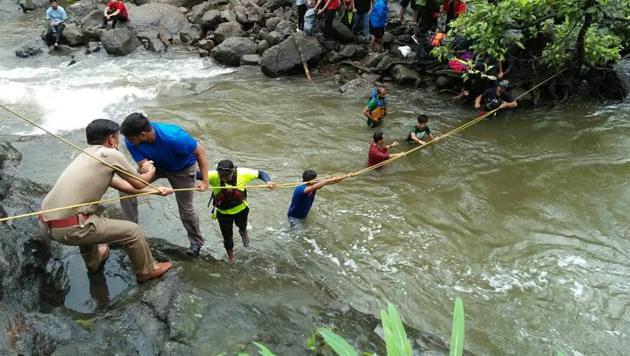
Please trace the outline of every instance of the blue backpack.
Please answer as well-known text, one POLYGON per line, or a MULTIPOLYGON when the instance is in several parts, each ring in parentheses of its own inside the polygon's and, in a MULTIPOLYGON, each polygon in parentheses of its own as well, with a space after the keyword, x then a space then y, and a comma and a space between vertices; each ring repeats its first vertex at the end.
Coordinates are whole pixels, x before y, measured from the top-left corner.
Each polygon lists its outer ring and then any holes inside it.
POLYGON ((369 98, 368 99, 368 103, 373 99, 375 99, 377 104, 377 107, 387 107, 387 99, 385 98, 380 98, 378 95, 377 88, 375 87, 371 89, 369 98))
POLYGON ((375 28, 384 28, 386 24, 387 20, 388 10, 387 4, 385 0, 377 0, 374 5, 370 14, 370 25, 375 28))

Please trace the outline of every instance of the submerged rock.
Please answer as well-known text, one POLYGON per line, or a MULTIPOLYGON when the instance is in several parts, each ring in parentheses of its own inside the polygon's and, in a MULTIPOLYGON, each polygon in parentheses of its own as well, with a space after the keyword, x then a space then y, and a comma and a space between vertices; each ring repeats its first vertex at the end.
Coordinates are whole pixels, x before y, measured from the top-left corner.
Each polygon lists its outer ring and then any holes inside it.
POLYGON ((42 49, 32 46, 26 45, 16 50, 15 53, 16 56, 22 58, 26 58, 39 55, 39 54, 43 53, 42 49))

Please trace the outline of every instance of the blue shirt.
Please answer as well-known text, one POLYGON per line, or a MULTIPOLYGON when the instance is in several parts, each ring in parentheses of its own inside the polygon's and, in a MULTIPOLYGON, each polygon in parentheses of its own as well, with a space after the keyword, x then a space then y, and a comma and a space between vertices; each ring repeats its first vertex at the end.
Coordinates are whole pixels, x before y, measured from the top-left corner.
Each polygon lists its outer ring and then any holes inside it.
POLYGON ((67 17, 65 10, 60 6, 58 6, 56 11, 51 7, 47 9, 46 14, 48 20, 59 23, 64 21, 68 18, 67 17))
POLYGON ((176 172, 187 168, 196 163, 196 157, 194 153, 198 143, 184 130, 178 126, 173 124, 151 122, 155 135, 155 141, 152 143, 142 143, 135 145, 125 138, 126 147, 135 161, 139 162, 145 159, 153 161, 157 169, 176 172))
POLYGON ((309 212, 313 204, 316 192, 317 191, 313 191, 309 193, 304 193, 307 186, 306 184, 298 185, 294 190, 292 200, 288 212, 288 217, 293 218, 301 219, 305 219, 309 212))

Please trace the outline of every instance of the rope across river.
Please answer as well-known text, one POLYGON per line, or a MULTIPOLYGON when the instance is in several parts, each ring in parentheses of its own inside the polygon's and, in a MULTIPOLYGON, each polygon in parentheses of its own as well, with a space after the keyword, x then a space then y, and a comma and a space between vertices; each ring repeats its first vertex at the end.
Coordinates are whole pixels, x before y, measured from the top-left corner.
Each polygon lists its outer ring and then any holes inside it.
MULTIPOLYGON (((414 152, 427 147, 465 130, 477 124, 500 110, 500 108, 496 108, 461 125, 439 136, 432 140, 390 158, 377 164, 352 172, 336 176, 339 177, 350 178, 365 174, 371 171, 384 166, 398 159, 405 157, 414 152)), ((134 174, 121 169, 112 165, 93 155, 86 152, 75 144, 60 136, 46 129, 40 125, 12 110, 4 105, 0 104, 2 108, 31 125, 40 129, 73 148, 89 156, 111 168, 118 173, 132 177, 152 188, 158 190, 157 188, 134 174)), ((127 195, 95 201, 22 214, 0 218, 0 223, 13 220, 35 216, 40 214, 47 213, 99 204, 110 203, 132 198, 149 195, 153 195, 157 192, 147 192, 131 195, 127 195)), ((531 92, 562 73, 563 69, 518 96, 515 100, 519 99, 531 92)), ((293 188, 304 183, 300 181, 296 182, 275 183, 275 188, 293 188)), ((266 184, 264 185, 246 185, 248 189, 270 188, 266 184)), ((230 189, 241 186, 225 185, 227 186, 211 187, 211 189, 230 189)), ((197 191, 197 188, 184 188, 180 189, 174 189, 174 192, 189 191, 197 191)), ((324 181, 332 178, 319 179, 315 181, 324 181)))

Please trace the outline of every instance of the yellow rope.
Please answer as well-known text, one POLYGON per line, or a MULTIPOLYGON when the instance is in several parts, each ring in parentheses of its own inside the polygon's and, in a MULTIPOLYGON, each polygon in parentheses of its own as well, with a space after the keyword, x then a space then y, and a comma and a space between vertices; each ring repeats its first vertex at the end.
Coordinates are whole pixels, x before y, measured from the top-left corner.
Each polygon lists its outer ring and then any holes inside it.
MULTIPOLYGON (((405 157, 409 154, 449 137, 477 124, 496 112, 501 109, 497 108, 471 120, 463 124, 424 144, 401 153, 377 164, 341 176, 345 178, 350 178, 358 176, 384 166, 398 159, 405 157)), ((157 192, 142 193, 122 196, 115 198, 104 199, 96 201, 50 209, 18 215, 2 218, 0 218, 0 223, 11 220, 19 219, 57 211, 88 206, 96 204, 109 203, 141 196, 156 194, 157 192)), ((562 70, 551 76, 525 92, 515 99, 516 101, 550 80, 562 73, 565 69, 562 70)), ((304 182, 288 182, 286 183, 277 183, 275 188, 294 188, 304 182)), ((247 189, 270 188, 266 185, 247 185, 247 189)), ((176 192, 191 191, 197 191, 197 188, 182 188, 173 190, 176 192)), ((80 150, 80 148, 52 133, 50 134, 80 150)), ((222 186, 220 187, 211 187, 211 189, 230 189, 236 186, 222 186)), ((20 117, 21 116, 8 109, 4 106, 0 104, 0 106, 20 117)), ((329 180, 334 177, 318 180, 317 181, 329 180)), ((40 125, 32 124, 38 127, 40 125)), ((28 122, 31 120, 24 119, 28 122)))
POLYGON ((2 108, 28 123, 35 127, 40 129, 56 138, 62 142, 96 160, 117 172, 132 178, 154 189, 159 190, 155 186, 132 173, 126 171, 112 165, 96 156, 89 153, 79 147, 70 141, 46 129, 40 125, 14 111, 10 109, 4 105, 0 104, 2 108))

